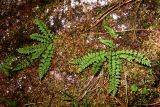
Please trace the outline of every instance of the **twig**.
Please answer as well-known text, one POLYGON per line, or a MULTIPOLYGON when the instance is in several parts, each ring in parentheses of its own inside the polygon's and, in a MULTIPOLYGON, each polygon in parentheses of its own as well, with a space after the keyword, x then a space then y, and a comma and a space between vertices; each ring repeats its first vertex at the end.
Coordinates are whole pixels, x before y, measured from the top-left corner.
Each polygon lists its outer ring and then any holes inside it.
POLYGON ((32 103, 24 104, 23 107, 27 107, 31 105, 42 104, 44 102, 39 102, 35 103, 32 103))
POLYGON ((46 107, 50 107, 53 99, 54 97, 54 93, 53 93, 49 102, 48 106, 46 107))
MULTIPOLYGON (((155 32, 160 32, 160 31, 156 30, 146 29, 127 29, 129 30, 116 31, 114 32, 119 33, 125 32, 136 31, 142 31, 155 32)), ((107 32, 104 33, 100 32, 91 32, 87 33, 81 33, 84 34, 88 34, 99 35, 97 34, 101 35, 104 35, 109 33, 107 32)))
POLYGON ((114 97, 118 103, 119 103, 123 106, 121 107, 128 107, 127 104, 126 104, 119 99, 118 97, 114 97))
POLYGON ((99 76, 97 77, 95 82, 93 84, 89 84, 95 79, 95 76, 93 76, 83 90, 84 91, 82 95, 78 98, 78 101, 82 100, 87 93, 94 87, 99 79, 99 76), (89 86, 90 86, 90 87, 89 88, 89 86))
POLYGON ((146 29, 129 29, 127 30, 117 31, 115 32, 120 32, 118 33, 123 32, 136 31, 145 31, 156 32, 160 32, 156 30, 146 29))
MULTIPOLYGON (((139 2, 135 11, 136 12, 132 14, 134 14, 133 18, 134 16, 133 21, 134 19, 133 24, 133 28, 136 29, 137 28, 136 24, 138 20, 137 21, 138 13, 139 9, 142 1, 140 0, 136 1, 139 2)), ((133 30, 134 35, 132 39, 134 42, 137 38, 137 30, 133 30)))
POLYGON ((82 91, 82 92, 87 89, 87 88, 93 80, 95 77, 93 76, 92 75, 88 82, 84 87, 82 91))
POLYGON ((84 93, 78 98, 78 101, 82 100, 87 93, 89 91, 87 91, 89 86, 94 79, 96 77, 92 76, 91 77, 88 82, 84 87, 81 92, 84 93), (83 91, 84 91, 85 92, 83 92, 83 91))
POLYGON ((125 81, 126 87, 125 85, 126 91, 126 101, 128 105, 128 87, 127 78, 127 74, 125 72, 125 81))
POLYGON ((100 16, 92 23, 90 28, 86 30, 86 31, 90 30, 98 24, 110 13, 114 11, 122 6, 134 1, 135 0, 129 0, 127 1, 122 3, 118 3, 115 5, 111 7, 100 16))
POLYGON ((148 104, 142 104, 145 106, 151 106, 160 105, 160 99, 158 99, 158 101, 154 103, 148 104))

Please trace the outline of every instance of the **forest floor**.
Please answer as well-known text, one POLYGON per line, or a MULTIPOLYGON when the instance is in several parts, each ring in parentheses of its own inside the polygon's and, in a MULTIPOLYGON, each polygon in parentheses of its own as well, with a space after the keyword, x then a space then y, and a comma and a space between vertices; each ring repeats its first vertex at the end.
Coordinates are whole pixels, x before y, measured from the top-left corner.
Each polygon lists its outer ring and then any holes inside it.
POLYGON ((37 18, 43 20, 48 25, 50 30, 54 32, 58 36, 58 40, 55 46, 55 52, 52 60, 52 64, 48 72, 42 81, 39 80, 38 73, 38 66, 39 62, 37 62, 33 65, 23 70, 16 72, 9 78, 0 73, 0 106, 3 107, 18 105, 18 107, 59 107, 82 106, 86 107, 90 106, 101 107, 119 107, 130 106, 128 107, 136 106, 151 106, 156 107, 160 106, 160 4, 159 0, 118 0, 120 1, 111 0, 107 3, 103 4, 94 3, 90 4, 75 2, 70 2, 66 0, 63 1, 59 0, 56 1, 52 0, 12 0, 10 1, 0 0, 0 11, 1 15, 0 20, 0 51, 1 55, 0 59, 1 63, 8 55, 19 55, 16 50, 21 47, 32 44, 33 42, 29 37, 30 34, 38 32, 38 28, 32 21, 37 18), (117 95, 114 97, 107 93, 108 79, 107 72, 99 75, 93 78, 93 77, 90 67, 80 74, 78 71, 78 67, 69 63, 72 60, 80 57, 88 53, 103 49, 105 47, 98 41, 101 39, 110 39, 109 34, 102 28, 102 24, 106 24, 113 28, 120 36, 114 41, 119 47, 118 49, 133 50, 143 53, 151 60, 151 67, 146 67, 133 62, 123 61, 123 72, 121 78, 121 83, 117 95), (133 84, 137 86, 138 90, 134 92, 130 89, 133 84))

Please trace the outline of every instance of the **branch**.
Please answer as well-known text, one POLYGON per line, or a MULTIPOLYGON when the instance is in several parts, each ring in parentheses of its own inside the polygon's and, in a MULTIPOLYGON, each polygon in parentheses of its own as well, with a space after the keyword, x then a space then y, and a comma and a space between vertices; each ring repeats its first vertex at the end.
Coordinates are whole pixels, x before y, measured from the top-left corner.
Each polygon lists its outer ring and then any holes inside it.
POLYGON ((107 10, 101 15, 92 23, 90 28, 85 31, 87 31, 91 29, 100 23, 107 15, 121 7, 129 3, 135 1, 133 0, 129 0, 127 1, 122 3, 118 3, 114 5, 107 10))

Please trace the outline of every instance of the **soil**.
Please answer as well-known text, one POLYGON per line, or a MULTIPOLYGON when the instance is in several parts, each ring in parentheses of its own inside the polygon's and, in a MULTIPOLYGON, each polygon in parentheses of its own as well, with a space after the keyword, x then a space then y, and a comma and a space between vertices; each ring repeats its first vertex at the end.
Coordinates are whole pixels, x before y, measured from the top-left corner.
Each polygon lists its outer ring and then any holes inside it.
POLYGON ((105 2, 87 3, 81 0, 81 2, 72 0, 26 0, 0 0, 0 15, 1 13, 0 22, 0 51, 1 55, 0 60, 1 64, 5 58, 10 55, 20 56, 16 49, 21 47, 30 45, 35 42, 28 37, 33 33, 39 32, 38 27, 32 22, 37 18, 43 20, 48 26, 51 31, 58 37, 51 67, 43 80, 39 80, 38 73, 38 64, 41 62, 37 62, 30 66, 18 72, 14 72, 11 77, 7 77, 2 73, 0 73, 0 107, 59 107, 82 106, 89 107, 87 106, 104 107, 122 107, 127 106, 131 107, 144 106, 151 106, 155 107, 160 105, 160 4, 159 0, 136 0, 128 3, 112 11, 102 20, 96 26, 92 27, 94 21, 112 6, 118 3, 123 3, 130 0, 109 0, 111 1, 101 0, 105 2), (141 53, 144 53, 151 61, 151 68, 147 67, 131 62, 123 61, 123 72, 121 78, 121 83, 117 95, 114 97, 107 93, 108 79, 107 72, 104 72, 93 78, 91 68, 89 67, 83 72, 78 72, 78 67, 69 63, 72 60, 80 57, 88 53, 105 49, 105 46, 99 43, 99 39, 111 39, 107 32, 103 29, 102 25, 106 23, 116 31, 119 35, 118 39, 112 39, 118 47, 117 50, 125 49, 126 50, 135 50, 141 53), (131 84, 136 84, 138 88, 138 92, 133 92, 131 89, 131 84), (141 90, 145 87, 150 91, 144 94, 141 90))

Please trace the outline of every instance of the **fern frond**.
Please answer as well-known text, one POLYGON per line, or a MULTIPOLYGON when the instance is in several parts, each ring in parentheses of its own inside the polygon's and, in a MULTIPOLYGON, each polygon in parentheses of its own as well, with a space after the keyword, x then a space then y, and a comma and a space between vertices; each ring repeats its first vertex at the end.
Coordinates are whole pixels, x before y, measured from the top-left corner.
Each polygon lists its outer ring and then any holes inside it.
POLYGON ((90 53, 86 55, 81 58, 75 60, 70 63, 75 64, 79 65, 79 66, 81 70, 81 71, 85 69, 87 67, 95 62, 99 62, 101 60, 105 60, 106 58, 105 59, 106 53, 105 51, 99 51, 101 52, 90 53))
POLYGON ((53 53, 53 48, 54 48, 52 43, 50 44, 49 45, 45 51, 42 55, 41 64, 40 62, 39 69, 39 78, 42 79, 47 72, 47 71, 49 68, 51 64, 51 61, 53 53))
POLYGON ((53 41, 53 33, 52 35, 51 30, 48 30, 48 28, 46 24, 40 20, 39 19, 35 19, 34 22, 39 28, 43 35, 47 38, 49 38, 50 42, 51 42, 52 39, 53 41))
POLYGON ((33 61, 30 57, 29 55, 27 58, 23 60, 14 67, 13 71, 17 71, 25 68, 29 66, 33 63, 33 61))
POLYGON ((122 70, 122 66, 121 62, 116 53, 117 52, 111 52, 110 56, 110 60, 108 60, 108 70, 110 78, 109 83, 108 93, 111 93, 114 97, 116 93, 117 93, 119 84, 120 84, 120 78, 122 70))
POLYGON ((150 67, 151 65, 151 64, 150 60, 146 57, 145 58, 144 54, 138 53, 137 51, 127 50, 120 50, 122 51, 117 51, 118 56, 121 58, 123 58, 129 61, 133 61, 133 60, 137 62, 150 67))
POLYGON ((13 56, 9 56, 7 59, 6 58, 2 64, 0 64, 0 72, 1 72, 7 76, 11 75, 10 74, 10 72, 9 72, 12 68, 12 64, 14 60, 15 57, 13 56))
POLYGON ((41 46, 42 47, 46 44, 37 44, 39 45, 35 45, 22 48, 17 49, 18 52, 22 54, 28 54, 38 51, 36 50, 41 50, 41 46))
POLYGON ((35 19, 34 22, 38 27, 39 29, 43 34, 44 35, 48 34, 47 30, 48 32, 48 28, 44 22, 38 19, 35 19))
POLYGON ((98 62, 94 62, 92 65, 92 74, 94 75, 98 74, 105 60, 103 59, 98 62))
POLYGON ((113 29, 106 25, 103 25, 104 29, 108 32, 111 37, 116 38, 118 37, 118 35, 113 29))
POLYGON ((34 33, 30 35, 30 37, 31 39, 39 41, 45 43, 49 43, 50 39, 48 36, 46 36, 36 33, 34 33))
POLYGON ((101 40, 99 41, 108 47, 113 48, 115 48, 115 45, 112 40, 101 40))

